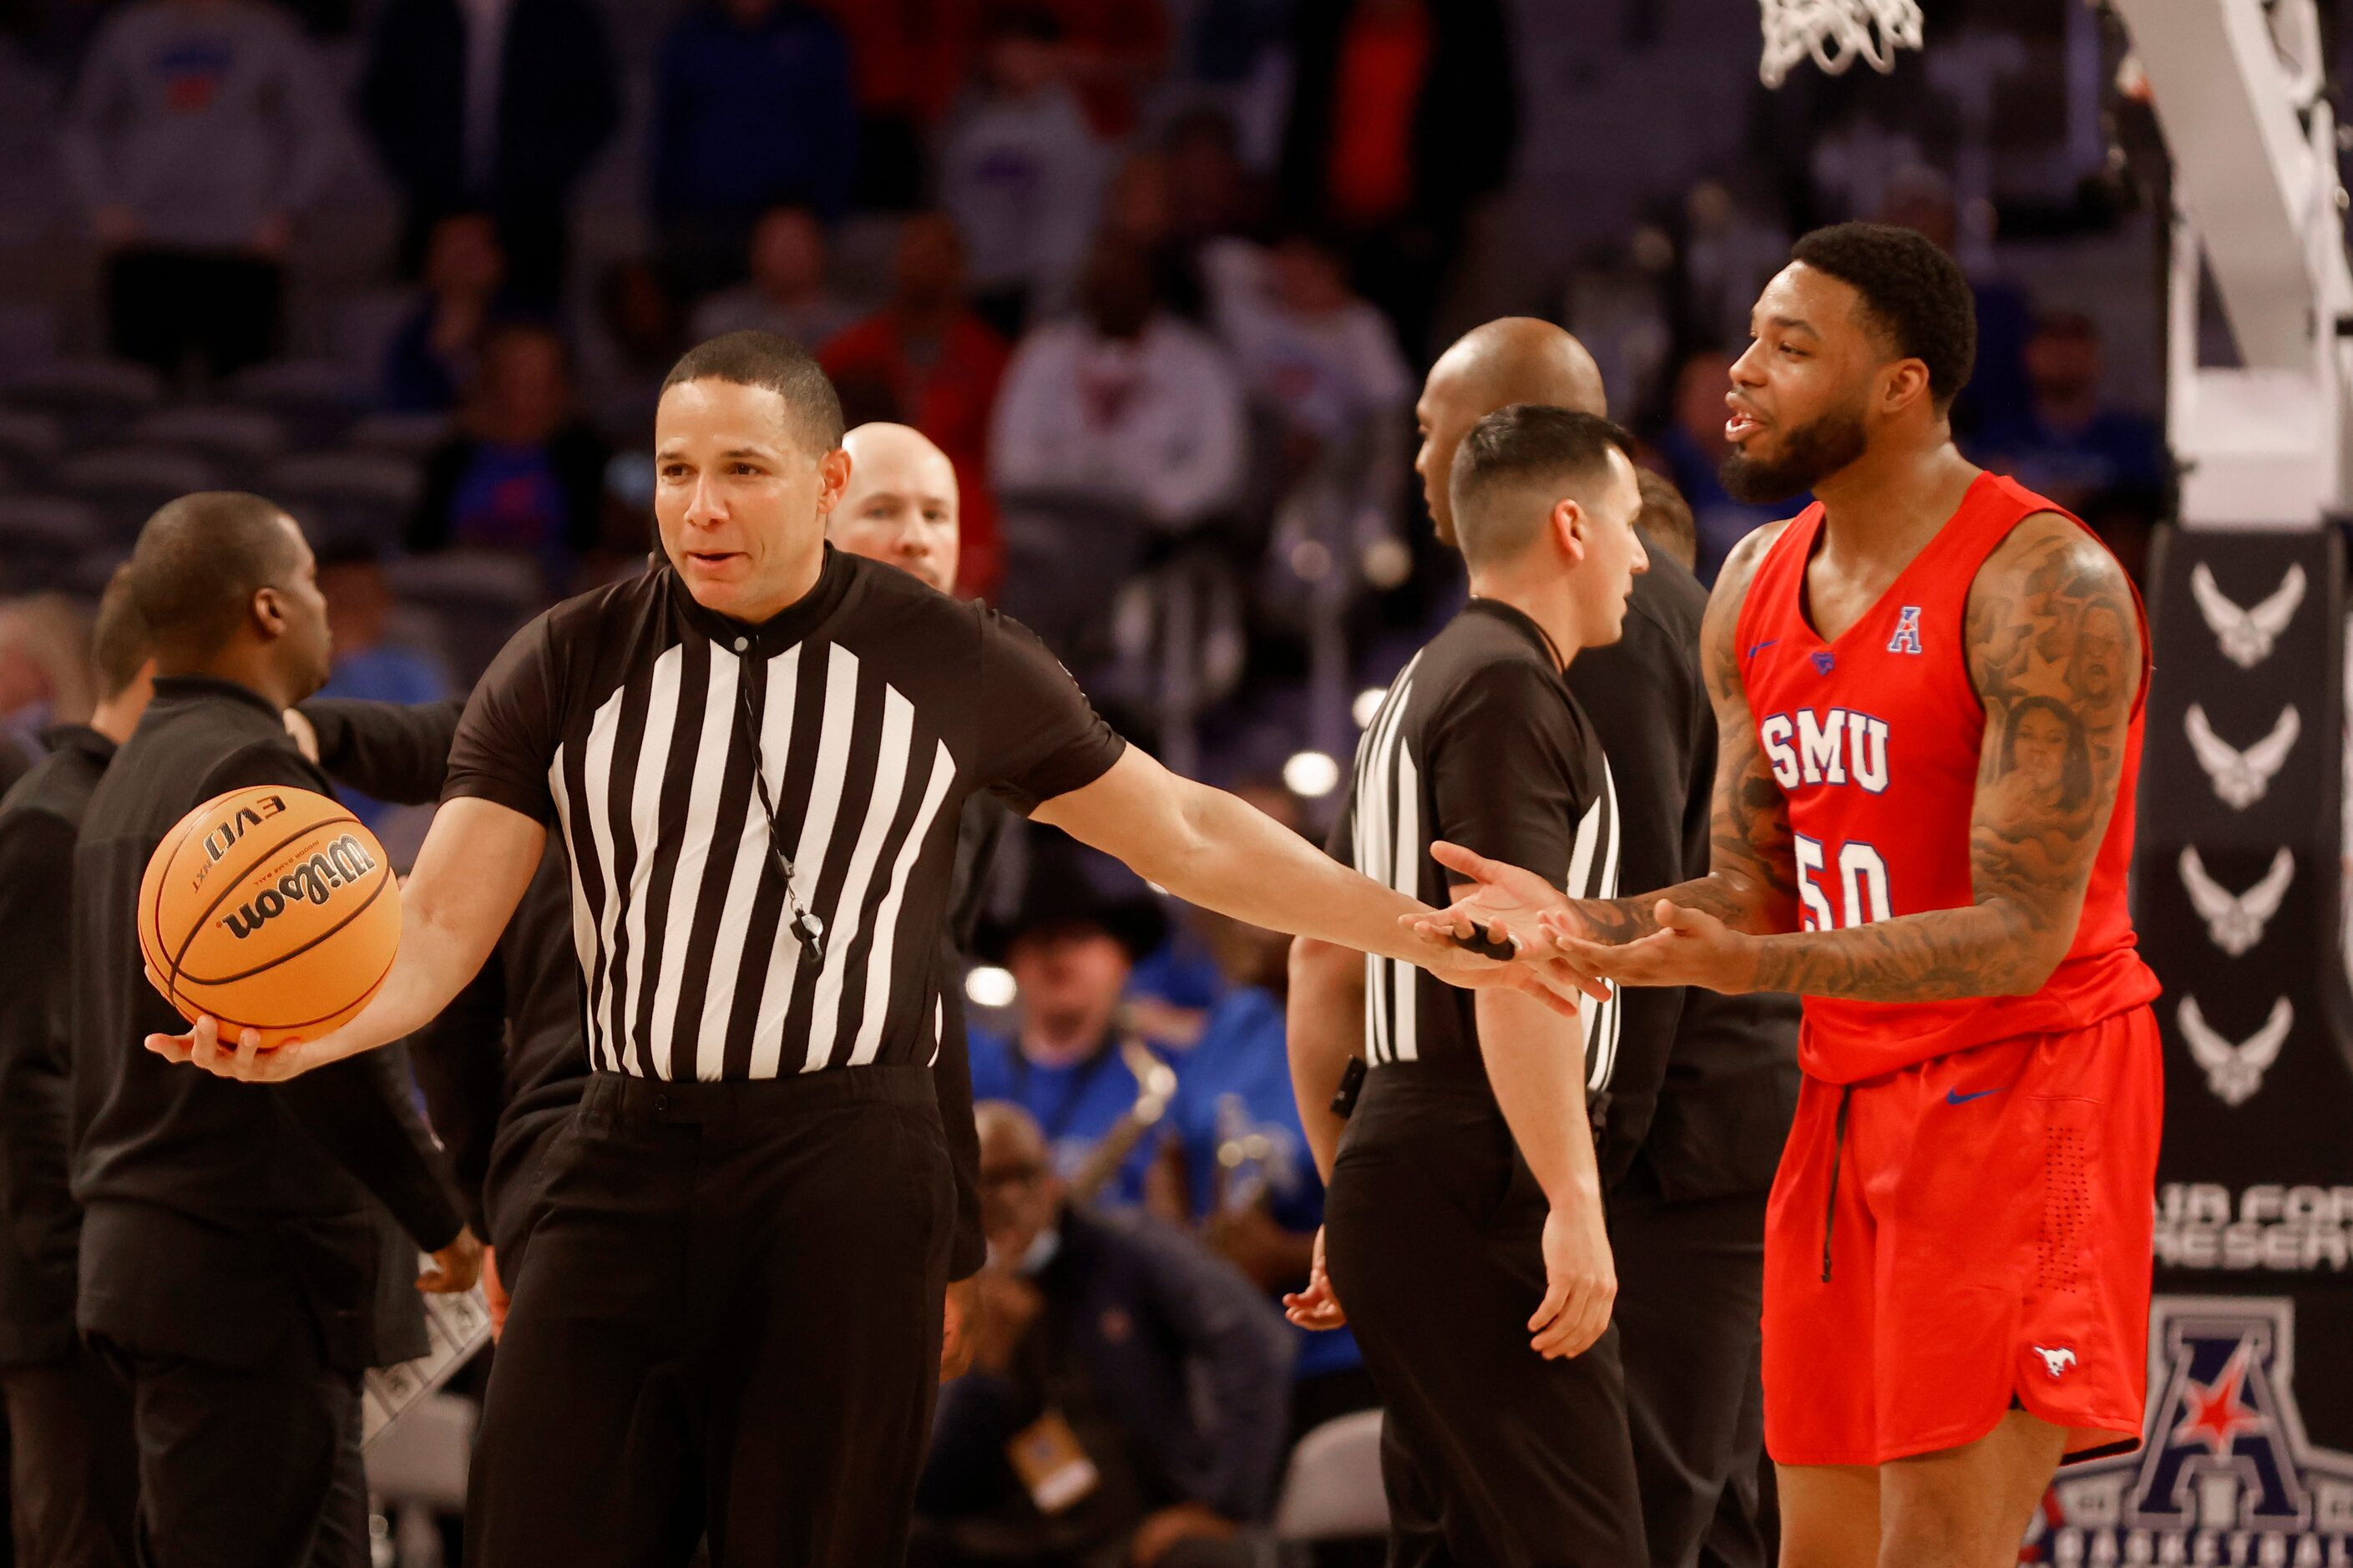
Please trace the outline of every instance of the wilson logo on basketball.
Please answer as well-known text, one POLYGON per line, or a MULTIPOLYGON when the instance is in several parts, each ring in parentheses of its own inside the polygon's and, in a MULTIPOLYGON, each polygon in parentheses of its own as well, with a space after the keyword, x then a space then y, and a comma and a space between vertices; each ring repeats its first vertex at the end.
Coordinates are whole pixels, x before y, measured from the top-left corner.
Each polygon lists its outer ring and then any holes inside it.
MULTIPOLYGON (((290 901, 324 905, 337 889, 375 869, 376 863, 354 835, 346 834, 280 876, 275 887, 265 889, 218 922, 240 942, 282 913, 290 901)), ((251 816, 247 810, 238 816, 251 816)), ((210 838, 205 847, 212 849, 210 838)))

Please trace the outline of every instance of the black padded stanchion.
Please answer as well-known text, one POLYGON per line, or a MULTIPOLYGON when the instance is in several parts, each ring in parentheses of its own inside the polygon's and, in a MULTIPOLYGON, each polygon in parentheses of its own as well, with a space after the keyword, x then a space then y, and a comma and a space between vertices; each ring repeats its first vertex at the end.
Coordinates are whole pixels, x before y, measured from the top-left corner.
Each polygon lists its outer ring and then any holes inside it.
POLYGON ((2334 528, 2297 531, 2173 531, 2153 554, 2150 604, 2157 666, 2147 711, 2133 898, 2143 951, 2167 988, 2157 1006, 2166 1042, 2167 1112, 2157 1194, 2157 1292, 2151 1325, 2148 1415, 2141 1451, 2063 1470, 2029 1546, 2034 1561, 2065 1563, 2353 1564, 2353 1059, 2348 1052, 2342 864, 2344 546, 2334 528))

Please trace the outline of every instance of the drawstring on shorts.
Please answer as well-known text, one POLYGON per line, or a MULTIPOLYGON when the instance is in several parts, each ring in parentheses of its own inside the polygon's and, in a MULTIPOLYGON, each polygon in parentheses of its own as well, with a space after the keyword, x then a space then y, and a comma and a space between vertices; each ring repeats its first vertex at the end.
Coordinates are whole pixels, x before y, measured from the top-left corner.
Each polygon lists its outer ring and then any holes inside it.
POLYGON ((1842 1086, 1834 1120, 1833 1152, 1826 1202, 1822 1250, 1821 1281, 1827 1285, 1832 1278, 1831 1243, 1834 1227, 1837 1194, 1852 1085, 1842 1086))

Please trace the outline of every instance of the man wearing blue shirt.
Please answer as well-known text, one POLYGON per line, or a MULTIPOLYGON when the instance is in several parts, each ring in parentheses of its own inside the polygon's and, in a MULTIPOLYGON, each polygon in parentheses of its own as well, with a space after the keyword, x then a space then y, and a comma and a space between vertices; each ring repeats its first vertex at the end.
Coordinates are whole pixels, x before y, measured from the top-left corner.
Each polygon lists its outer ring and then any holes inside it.
MULTIPOLYGON (((1168 1134, 1180 1152, 1188 1212, 1210 1246, 1271 1298, 1293 1288, 1310 1265, 1314 1236, 1324 1220, 1324 1191, 1302 1129, 1289 1070, 1285 1029, 1288 938, 1203 910, 1192 911, 1227 983, 1195 1047, 1177 1060, 1178 1089, 1168 1111, 1168 1134)), ((1354 1338, 1345 1330, 1315 1333, 1293 1327, 1298 1341, 1292 1403, 1293 1439, 1325 1421, 1377 1403, 1354 1338)))
POLYGON ((1124 1016, 1123 999, 1136 963, 1161 944, 1169 923, 1157 900, 1133 874, 1058 835, 1032 831, 1021 903, 1009 921, 984 924, 975 945, 981 959, 1008 967, 1017 984, 1019 1021, 1010 1038, 974 1030, 970 1047, 975 1100, 1005 1100, 1023 1108, 1040 1124, 1057 1176, 1072 1184, 1081 1199, 1113 1205, 1140 1205, 1160 1138, 1155 1125, 1166 1101, 1166 1063, 1124 1016), (1114 1161, 1105 1141, 1115 1136, 1129 1142, 1114 1161))

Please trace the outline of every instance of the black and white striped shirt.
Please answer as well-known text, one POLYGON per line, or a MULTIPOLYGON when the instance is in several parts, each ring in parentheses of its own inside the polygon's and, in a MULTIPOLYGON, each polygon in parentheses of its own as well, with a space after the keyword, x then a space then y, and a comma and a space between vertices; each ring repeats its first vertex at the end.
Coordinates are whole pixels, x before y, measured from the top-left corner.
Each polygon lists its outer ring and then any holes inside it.
POLYGON ((962 805, 987 790, 1020 810, 1097 780, 1124 750, 1060 666, 1027 631, 983 608, 953 602, 897 570, 828 549, 818 584, 805 598, 764 624, 745 626, 697 605, 667 567, 565 603, 518 633, 475 691, 453 747, 446 798, 475 795, 553 823, 564 833, 573 863, 573 922, 591 1062, 599 1069, 661 1079, 744 1079, 870 1063, 928 1063, 936 1050, 941 961, 962 805), (753 770, 758 756, 797 898, 822 926, 819 959, 806 961, 753 770))
MULTIPOLYGON (((1400 672, 1359 743, 1346 808, 1335 832, 1330 852, 1369 878, 1440 907, 1451 902, 1447 873, 1429 855, 1430 843, 1441 838, 1536 872, 1577 899, 1617 896, 1620 826, 1609 769, 1594 731, 1560 676, 1543 632, 1522 612, 1495 601, 1475 598, 1400 672)), ((1436 1062, 1482 1074, 1472 993, 1448 985, 1409 963, 1368 956, 1364 1045, 1368 1063, 1436 1062)), ((1620 1009, 1615 994, 1608 1003, 1586 1002, 1582 1020, 1589 1089, 1606 1090, 1615 1064, 1620 1009)))

